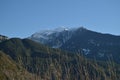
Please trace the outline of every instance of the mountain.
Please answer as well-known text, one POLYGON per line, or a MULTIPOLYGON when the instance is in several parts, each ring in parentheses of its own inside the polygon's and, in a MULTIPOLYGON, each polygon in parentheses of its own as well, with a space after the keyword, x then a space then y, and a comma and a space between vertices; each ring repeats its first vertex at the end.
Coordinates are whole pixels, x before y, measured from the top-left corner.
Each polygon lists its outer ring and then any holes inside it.
POLYGON ((37 32, 30 37, 28 38, 37 42, 39 42, 43 44, 48 45, 54 48, 60 48, 63 44, 69 40, 77 29, 78 28, 73 28, 71 29, 63 27, 59 27, 61 28, 57 28, 53 30, 46 30, 38 32, 37 32))
POLYGON ((30 37, 28 38, 38 42, 52 46, 54 48, 58 48, 62 46, 64 42, 65 43, 68 39, 69 40, 72 35, 73 31, 74 30, 70 30, 67 28, 62 27, 58 28, 54 30, 46 30, 39 32, 37 32, 30 37))
POLYGON ((30 39, 41 43, 45 45, 47 45, 54 48, 59 48, 63 50, 70 51, 76 53, 83 53, 83 55, 87 56, 89 58, 95 58, 101 60, 105 60, 111 57, 112 57, 115 62, 120 63, 120 36, 117 36, 109 34, 104 34, 97 32, 89 30, 83 27, 78 28, 68 29, 64 28, 64 29, 59 31, 59 29, 52 30, 50 32, 50 30, 46 32, 47 31, 38 32, 34 34, 30 37, 28 38, 30 39), (48 34, 49 33, 51 34, 48 34))
MULTIPOLYGON (((87 59, 83 57, 82 55, 79 54, 70 53, 70 52, 62 51, 58 49, 51 48, 43 45, 37 42, 34 42, 34 41, 27 39, 12 38, 12 39, 7 40, 0 43, 0 49, 2 52, 1 53, 6 56, 6 58, 0 56, 2 58, 2 60, 0 60, 0 62, 2 62, 7 65, 10 65, 12 69, 15 69, 16 67, 15 67, 11 65, 13 63, 13 65, 15 64, 18 65, 18 67, 17 68, 19 69, 19 66, 21 66, 24 69, 24 71, 28 71, 30 74, 34 75, 32 77, 33 79, 32 80, 119 80, 120 78, 120 65, 113 62, 111 59, 105 62, 104 61, 96 61, 96 60, 87 59), (8 55, 9 57, 7 57, 8 55), (8 58, 8 60, 6 58, 8 58), (2 60, 4 60, 4 62, 2 60)), ((3 65, 0 65, 0 68, 4 67, 3 65)), ((9 71, 10 69, 5 69, 5 70, 9 71)), ((4 79, 4 80, 11 80, 11 79, 4 79)), ((29 76, 25 76, 29 78, 29 76)), ((20 71, 17 71, 17 72, 20 72, 20 71)), ((25 73, 26 74, 27 72, 25 73)), ((3 80, 3 78, 2 79, 3 80)))
POLYGON ((8 37, 6 36, 0 35, 0 42, 1 42, 8 39, 8 37))

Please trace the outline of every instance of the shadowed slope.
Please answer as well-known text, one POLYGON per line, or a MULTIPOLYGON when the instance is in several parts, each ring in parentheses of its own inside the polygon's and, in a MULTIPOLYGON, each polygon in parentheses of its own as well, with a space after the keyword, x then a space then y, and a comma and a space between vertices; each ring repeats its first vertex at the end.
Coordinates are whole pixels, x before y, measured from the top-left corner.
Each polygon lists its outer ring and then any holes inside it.
POLYGON ((79 54, 75 54, 62 51, 58 49, 53 49, 45 46, 41 44, 40 44, 28 39, 22 39, 14 38, 9 40, 8 40, 1 43, 0 46, 0 50, 1 50, 6 53, 3 53, 9 55, 12 59, 18 63, 28 71, 37 75, 38 76, 33 78, 36 80, 42 79, 45 80, 114 80, 118 80, 120 79, 119 74, 120 76, 120 69, 119 65, 116 64, 110 61, 106 62, 100 62, 89 60, 85 58, 79 54))

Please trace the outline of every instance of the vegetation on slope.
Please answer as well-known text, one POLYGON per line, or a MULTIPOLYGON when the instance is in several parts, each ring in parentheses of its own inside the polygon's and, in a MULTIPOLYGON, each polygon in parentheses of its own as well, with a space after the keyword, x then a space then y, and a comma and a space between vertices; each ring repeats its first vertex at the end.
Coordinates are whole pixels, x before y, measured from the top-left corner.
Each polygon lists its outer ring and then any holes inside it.
POLYGON ((13 61, 9 55, 5 55, 7 54, 1 51, 0 52, 0 80, 35 80, 33 77, 36 75, 33 75, 26 70, 21 66, 17 64, 15 63, 17 62, 13 61))
POLYGON ((120 80, 120 65, 118 64, 113 63, 115 62, 110 61, 111 59, 109 61, 105 62, 95 61, 89 60, 85 58, 79 54, 74 54, 62 51, 58 49, 53 49, 42 45, 28 39, 24 39, 22 40, 17 38, 13 38, 15 39, 12 39, 5 41, 0 44, 0 49, 8 55, 21 66, 25 69, 33 74, 35 74, 37 75, 33 78, 36 80, 73 80, 120 80))

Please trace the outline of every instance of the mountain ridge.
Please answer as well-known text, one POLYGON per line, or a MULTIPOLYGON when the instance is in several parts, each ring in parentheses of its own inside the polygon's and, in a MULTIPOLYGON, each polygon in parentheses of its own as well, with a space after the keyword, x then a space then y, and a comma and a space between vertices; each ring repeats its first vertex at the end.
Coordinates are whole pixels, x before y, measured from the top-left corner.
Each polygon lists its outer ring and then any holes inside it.
MULTIPOLYGON (((59 48, 63 50, 70 51, 77 53, 82 53, 86 56, 90 58, 96 57, 98 59, 105 60, 112 55, 115 61, 118 62, 119 62, 120 58, 119 56, 120 56, 119 54, 120 50, 120 36, 118 36, 110 34, 106 34, 93 31, 87 29, 83 27, 79 27, 81 28, 77 28, 72 31, 72 29, 70 30, 59 32, 57 32, 53 34, 51 34, 47 36, 49 38, 45 39, 41 38, 43 37, 32 37, 32 36, 28 39, 30 39, 43 44, 54 48, 59 48)), ((42 34, 37 34, 40 35, 42 34)), ((34 33, 33 35, 35 35, 34 33)), ((43 36, 45 36, 44 34, 43 36)))

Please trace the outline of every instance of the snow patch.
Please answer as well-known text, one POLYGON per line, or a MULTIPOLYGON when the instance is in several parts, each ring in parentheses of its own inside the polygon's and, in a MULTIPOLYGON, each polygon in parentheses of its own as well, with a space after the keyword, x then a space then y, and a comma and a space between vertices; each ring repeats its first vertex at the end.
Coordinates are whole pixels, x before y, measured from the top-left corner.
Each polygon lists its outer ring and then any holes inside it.
POLYGON ((89 49, 84 49, 86 48, 82 49, 85 55, 87 55, 91 52, 90 51, 89 49))

